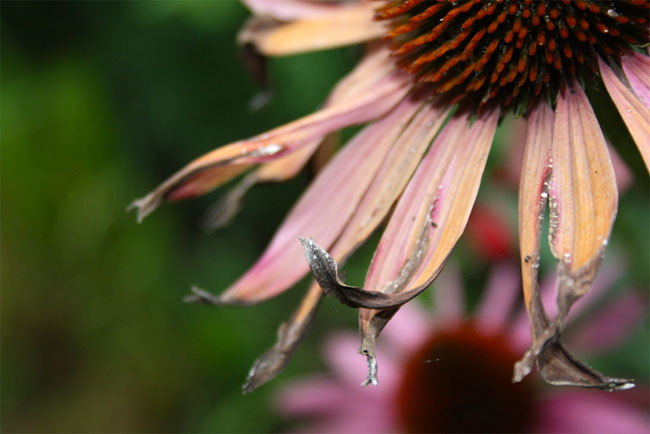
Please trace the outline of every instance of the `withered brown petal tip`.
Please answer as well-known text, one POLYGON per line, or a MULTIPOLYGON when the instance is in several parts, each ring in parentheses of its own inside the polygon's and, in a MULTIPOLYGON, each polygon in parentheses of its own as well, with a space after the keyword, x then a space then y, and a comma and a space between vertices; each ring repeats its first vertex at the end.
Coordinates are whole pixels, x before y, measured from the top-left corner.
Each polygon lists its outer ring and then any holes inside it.
POLYGON ((278 337, 276 343, 253 363, 253 365, 249 371, 245 382, 242 388, 242 392, 246 394, 251 392, 275 378, 284 368, 291 358, 300 341, 300 336, 296 339, 289 336, 291 329, 287 323, 282 323, 278 329, 278 337))
POLYGON ((223 304, 218 297, 194 285, 191 288, 192 294, 187 295, 183 298, 183 302, 195 304, 200 304, 219 305, 223 304))
POLYGON ((355 308, 384 309, 399 307, 417 296, 425 288, 418 288, 397 294, 388 294, 377 291, 368 291, 361 288, 346 285, 341 281, 336 262, 328 253, 314 242, 310 237, 306 240, 301 237, 300 239, 309 265, 315 279, 327 295, 333 296, 345 305, 355 308))
POLYGON ((530 373, 535 363, 544 380, 553 385, 573 386, 599 389, 609 391, 616 391, 627 390, 635 387, 635 380, 609 377, 604 375, 578 360, 560 344, 559 322, 555 322, 538 336, 533 345, 525 354, 523 358, 514 365, 513 382, 519 382, 530 373))
POLYGON ((152 193, 151 193, 146 196, 135 200, 128 205, 125 212, 136 210, 137 214, 137 222, 140 223, 144 220, 144 218, 154 211, 160 203, 160 199, 154 197, 152 193))

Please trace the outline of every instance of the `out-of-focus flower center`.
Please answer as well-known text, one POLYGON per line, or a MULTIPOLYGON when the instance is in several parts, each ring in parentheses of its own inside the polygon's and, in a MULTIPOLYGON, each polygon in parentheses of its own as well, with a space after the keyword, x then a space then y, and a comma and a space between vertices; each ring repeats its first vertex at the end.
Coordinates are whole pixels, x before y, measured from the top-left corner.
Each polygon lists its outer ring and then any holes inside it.
POLYGON ((456 329, 436 334, 407 361, 396 398, 402 425, 408 432, 526 432, 531 425, 534 391, 527 382, 513 384, 511 380, 513 364, 518 358, 502 335, 485 335, 473 325, 468 324, 456 329))
POLYGON ((398 56, 401 67, 416 76, 418 82, 431 83, 434 93, 447 95, 453 102, 464 101, 473 105, 494 104, 502 108, 513 107, 519 115, 526 113, 535 102, 546 98, 553 103, 558 91, 573 77, 581 83, 590 83, 598 73, 597 55, 614 65, 619 63, 621 53, 634 46, 644 46, 649 40, 647 24, 650 2, 646 0, 591 1, 587 0, 459 1, 393 0, 377 11, 377 19, 394 19, 395 26, 386 38, 394 40, 393 53, 398 56))

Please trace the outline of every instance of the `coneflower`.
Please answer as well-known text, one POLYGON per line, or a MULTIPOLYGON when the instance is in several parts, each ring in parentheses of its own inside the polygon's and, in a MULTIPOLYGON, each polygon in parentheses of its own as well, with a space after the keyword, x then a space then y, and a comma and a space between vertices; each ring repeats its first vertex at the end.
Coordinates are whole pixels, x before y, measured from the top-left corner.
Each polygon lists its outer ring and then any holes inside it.
POLYGON ((604 252, 616 214, 618 196, 610 154, 586 92, 607 90, 639 149, 646 166, 650 168, 650 60, 647 55, 649 2, 645 0, 611 1, 564 0, 486 1, 430 1, 418 0, 335 2, 296 0, 244 0, 255 14, 240 33, 240 42, 266 56, 286 55, 366 41, 369 52, 356 68, 336 86, 321 110, 255 137, 223 146, 193 161, 135 204, 141 220, 164 200, 172 201, 199 196, 257 165, 228 196, 218 218, 231 214, 244 192, 257 182, 283 180, 295 175, 330 133, 353 124, 369 123, 322 170, 286 218, 259 261, 219 297, 197 288, 187 300, 215 304, 251 304, 273 297, 293 285, 311 269, 316 280, 291 319, 280 327, 278 342, 254 364, 244 390, 249 391, 271 379, 284 367, 301 339, 324 292, 360 310, 361 352, 368 357, 368 384, 377 384, 374 341, 398 308, 426 289, 440 272, 467 223, 499 119, 511 112, 528 120, 519 195, 519 241, 525 305, 530 316, 533 344, 516 366, 513 381, 520 381, 535 365, 548 382, 614 390, 632 387, 632 381, 607 377, 576 361, 560 342, 563 322, 573 302, 588 292, 604 252), (550 319, 541 303, 537 281, 542 225, 548 207, 551 251, 559 262, 558 314, 550 319), (344 285, 338 277, 338 266, 388 217, 387 223, 362 289, 344 285))

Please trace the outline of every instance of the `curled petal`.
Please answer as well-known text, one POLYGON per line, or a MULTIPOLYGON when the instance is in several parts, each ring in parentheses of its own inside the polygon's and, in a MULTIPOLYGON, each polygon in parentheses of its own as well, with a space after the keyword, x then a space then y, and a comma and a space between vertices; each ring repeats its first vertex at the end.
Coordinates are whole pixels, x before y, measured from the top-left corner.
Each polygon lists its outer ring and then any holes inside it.
POLYGON ((253 44, 263 55, 276 56, 290 55, 343 46, 372 40, 381 37, 386 31, 384 23, 373 20, 374 10, 371 4, 351 4, 331 7, 331 11, 302 17, 289 22, 276 20, 266 16, 256 16, 249 19, 237 38, 241 44, 253 44))
POLYGON ((365 285, 366 290, 345 285, 337 279, 335 262, 321 249, 314 249, 310 262, 318 270, 313 273, 331 293, 348 305, 377 309, 381 312, 368 312, 368 322, 363 316, 361 322, 364 337, 361 352, 367 354, 370 374, 367 383, 376 384, 376 361, 374 357, 374 339, 398 307, 422 292, 436 276, 466 224, 477 190, 497 122, 497 114, 493 113, 485 117, 477 119, 472 127, 468 128, 468 120, 461 116, 452 119, 434 142, 402 196, 378 248, 365 285), (377 324, 370 324, 371 318, 377 318, 377 324))
POLYGON ((378 83, 375 91, 322 109, 312 114, 250 139, 233 143, 214 150, 193 161, 171 177, 146 196, 133 202, 130 208, 137 208, 139 222, 165 199, 179 200, 197 196, 212 190, 222 183, 245 170, 250 164, 270 161, 293 152, 309 143, 343 127, 368 121, 384 114, 404 97, 408 90, 408 81, 400 74, 394 74, 378 83))
MULTIPOLYGON (((635 142, 649 171, 650 171, 650 109, 646 103, 626 84, 618 77, 611 67, 606 64, 601 58, 599 61, 601 75, 608 91, 635 142)), ((630 73, 630 77, 638 78, 639 83, 642 75, 636 75, 629 67, 626 72, 630 73)), ((642 93, 643 97, 648 98, 647 94, 642 93)), ((645 86, 650 86, 646 81, 645 86)))
MULTIPOLYGON (((395 142, 356 211, 346 227, 346 231, 337 240, 332 249, 332 255, 344 261, 354 249, 371 234, 373 230, 384 218, 408 181, 423 153, 445 118, 446 109, 438 109, 429 104, 424 104, 395 142)), ((244 387, 248 391, 274 378, 287 363, 301 341, 295 338, 306 330, 307 321, 295 319, 303 317, 298 313, 306 310, 305 303, 310 303, 311 309, 315 310, 316 304, 309 301, 322 294, 321 289, 317 286, 311 288, 306 299, 289 322, 282 325, 276 344, 255 363, 249 379, 244 387), (286 330, 292 331, 292 339, 285 338, 286 330)), ((313 251, 307 258, 320 254, 322 262, 329 263, 330 278, 337 280, 336 262, 311 240, 303 242, 303 246, 309 245, 313 251)), ((317 267, 317 263, 309 261, 312 271, 317 267)), ((325 289, 326 285, 320 277, 321 286, 325 289)))
MULTIPOLYGON (((462 115, 454 117, 436 139, 401 198, 377 249, 366 280, 366 287, 393 294, 404 293, 404 297, 416 295, 426 289, 440 272, 467 223, 478 189, 498 120, 498 114, 493 112, 475 120, 470 129, 462 115)), ((379 311, 363 309, 360 313, 360 324, 362 336, 361 352, 370 360, 374 359, 374 340, 394 314, 396 309, 379 311)), ((370 371, 369 381, 376 380, 370 371)))
POLYGON ((300 238, 308 264, 316 280, 326 294, 333 296, 338 299, 341 303, 350 307, 357 308, 362 307, 374 309, 387 309, 400 306, 409 301, 421 292, 420 290, 412 291, 407 291, 397 294, 389 294, 378 291, 369 291, 356 287, 347 285, 342 282, 338 270, 338 266, 336 262, 324 249, 319 246, 310 238, 306 239, 300 238))

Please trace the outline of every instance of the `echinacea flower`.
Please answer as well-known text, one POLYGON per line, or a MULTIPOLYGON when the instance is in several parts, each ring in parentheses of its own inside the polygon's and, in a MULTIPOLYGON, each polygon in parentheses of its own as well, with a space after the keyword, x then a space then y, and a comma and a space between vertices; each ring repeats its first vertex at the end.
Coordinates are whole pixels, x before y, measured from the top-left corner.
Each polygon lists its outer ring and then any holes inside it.
MULTIPOLYGON (((491 269, 482 298, 472 315, 465 312, 463 287, 459 275, 453 267, 448 267, 436 282, 433 309, 425 309, 419 304, 410 304, 400 311, 386 328, 377 349, 382 359, 382 381, 379 388, 358 388, 358 377, 365 367, 353 355, 357 342, 352 332, 338 332, 330 335, 323 346, 323 355, 332 372, 294 379, 279 387, 273 401, 275 409, 293 422, 292 427, 300 432, 337 433, 452 432, 627 433, 646 433, 650 431, 647 396, 631 391, 615 394, 594 393, 573 389, 550 390, 532 379, 519 383, 510 383, 511 365, 530 342, 530 333, 523 309, 513 309, 521 281, 513 263, 500 262, 491 269)), ((601 354, 621 344, 647 313, 641 295, 625 290, 617 300, 604 307, 587 306, 583 300, 571 314, 567 326, 567 338, 572 341, 580 340, 583 353, 601 354), (573 321, 578 312, 581 320, 573 321)), ((594 283, 594 296, 606 296, 605 290, 620 276, 622 266, 609 259, 594 283)), ((542 285, 545 302, 552 301, 554 283, 553 275, 542 285)))
POLYGON ((607 377, 579 363, 561 345, 562 326, 572 304, 589 291, 609 238, 617 209, 618 195, 608 148, 586 92, 608 92, 646 163, 650 168, 650 59, 643 49, 648 43, 648 0, 606 1, 588 0, 464 1, 395 0, 370 1, 244 0, 254 14, 239 35, 240 42, 266 56, 281 56, 349 44, 367 43, 367 55, 334 89, 321 110, 255 137, 220 147, 191 162, 134 205, 141 220, 162 202, 196 197, 251 169, 227 198, 219 218, 233 213, 242 194, 257 182, 285 180, 295 175, 329 134, 348 125, 368 124, 330 160, 293 208, 258 261, 219 297, 197 288, 187 300, 221 305, 258 303, 283 292, 311 270, 316 280, 290 320, 281 326, 275 346, 255 363, 244 390, 251 390, 276 376, 292 355, 325 292, 360 310, 361 352, 368 357, 368 383, 376 384, 375 339, 399 307, 426 289, 438 275, 468 221, 499 119, 512 113, 527 120, 527 135, 519 139, 524 150, 519 193, 519 242, 525 303, 531 322, 533 345, 515 368, 514 381, 520 381, 536 365, 547 382, 616 390, 632 387, 631 381, 607 377), (550 319, 541 304, 537 281, 542 225, 548 203, 551 251, 560 264, 558 315, 550 319), (387 219, 387 223, 362 289, 347 286, 338 279, 337 267, 387 219), (308 237, 300 250, 297 237, 308 237))

